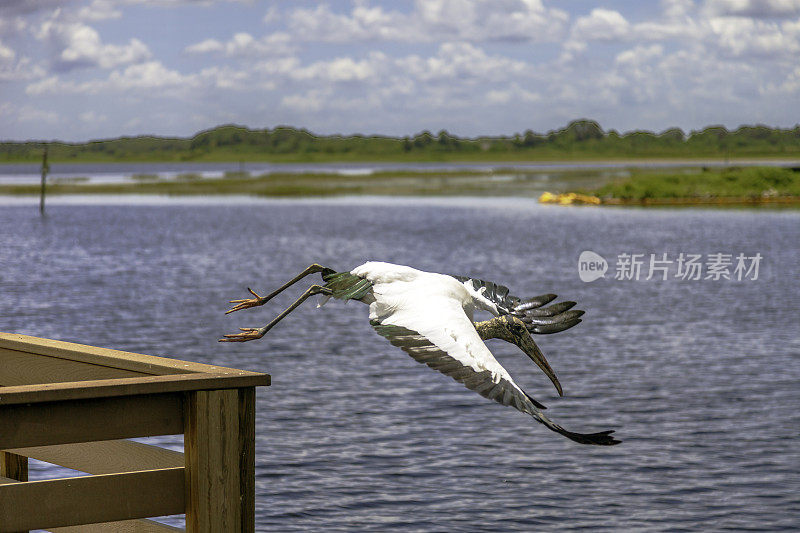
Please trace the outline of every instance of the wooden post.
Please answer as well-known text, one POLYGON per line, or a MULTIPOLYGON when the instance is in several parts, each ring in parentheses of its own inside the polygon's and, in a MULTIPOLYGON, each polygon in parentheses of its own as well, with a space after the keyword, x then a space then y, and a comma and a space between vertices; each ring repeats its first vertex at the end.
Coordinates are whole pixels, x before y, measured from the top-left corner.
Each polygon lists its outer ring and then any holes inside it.
POLYGON ((240 485, 239 492, 241 500, 241 515, 242 519, 241 532, 246 533, 255 532, 255 391, 255 387, 238 388, 239 404, 239 441, 240 461, 239 465, 240 485))
POLYGON ((12 453, 0 451, 0 477, 3 477, 23 482, 28 480, 28 457, 19 455, 12 453))
POLYGON ((224 532, 254 531, 244 528, 243 512, 248 505, 250 496, 241 495, 240 490, 251 474, 241 470, 244 455, 249 460, 250 451, 240 454, 240 399, 237 389, 187 392, 184 412, 185 428, 184 432, 186 508, 186 527, 188 532, 203 532, 207 531, 224 532))
POLYGON ((45 209, 45 200, 46 178, 49 171, 48 156, 47 146, 44 147, 43 157, 41 171, 41 180, 40 201, 39 205, 40 215, 43 216, 45 209))
MULTIPOLYGON (((24 482, 28 481, 28 457, 8 452, 0 451, 0 478, 8 478, 24 482)), ((15 533, 23 533, 21 530, 15 533)), ((27 533, 27 529, 23 532, 27 533)))

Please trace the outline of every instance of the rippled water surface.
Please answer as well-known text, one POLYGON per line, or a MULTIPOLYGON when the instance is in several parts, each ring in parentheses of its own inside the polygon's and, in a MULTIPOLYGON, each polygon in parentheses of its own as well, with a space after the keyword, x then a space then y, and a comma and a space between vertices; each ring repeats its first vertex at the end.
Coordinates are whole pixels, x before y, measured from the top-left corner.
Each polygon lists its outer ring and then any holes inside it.
MULTIPOLYGON (((0 330, 267 372, 274 384, 258 391, 256 482, 259 531, 481 531, 600 530, 791 530, 800 526, 800 344, 798 340, 800 215, 795 212, 607 209, 545 207, 528 200, 480 200, 357 199, 286 201, 230 199, 223 201, 74 199, 52 202, 43 221, 32 202, 0 201, 0 330), (558 399, 544 375, 513 346, 495 340, 489 345, 525 390, 549 406, 549 415, 569 429, 588 431, 616 428, 623 444, 609 448, 580 446, 559 436, 519 412, 493 403, 417 363, 372 332, 364 304, 332 302, 317 310, 309 301, 259 342, 219 345, 216 338, 241 326, 261 326, 302 291, 301 285, 262 308, 225 316, 226 300, 244 296, 246 286, 267 292, 315 261, 344 271, 370 259, 397 262, 428 270, 479 276, 507 284, 521 297, 550 292, 578 301, 587 312, 583 323, 567 332, 536 338, 563 383, 566 397, 558 399), (677 254, 763 254, 758 281, 613 280, 615 258, 621 253, 677 254), (577 259, 582 250, 593 250, 610 260, 606 279, 586 284, 578 278, 577 259)), ((34 464, 33 476, 46 477, 55 472, 34 464)))

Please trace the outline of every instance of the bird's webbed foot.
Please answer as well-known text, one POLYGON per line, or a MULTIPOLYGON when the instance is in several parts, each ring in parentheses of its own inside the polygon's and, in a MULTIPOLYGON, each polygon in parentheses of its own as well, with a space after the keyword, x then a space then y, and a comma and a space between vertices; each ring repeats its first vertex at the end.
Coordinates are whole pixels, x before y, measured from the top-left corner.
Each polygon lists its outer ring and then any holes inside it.
POLYGON ((244 309, 260 306, 265 304, 269 299, 260 296, 248 286, 247 290, 253 295, 253 298, 240 299, 230 300, 229 303, 236 304, 224 314, 227 314, 244 309))
POLYGON ((259 339, 267 332, 262 328, 239 328, 242 332, 235 334, 225 334, 223 338, 218 340, 220 342, 244 342, 259 339))
MULTIPOLYGON (((332 290, 326 287, 318 285, 313 285, 305 291, 301 297, 269 323, 265 326, 261 328, 240 328, 241 332, 236 334, 228 334, 218 341, 223 342, 243 342, 258 339, 264 336, 267 332, 308 298, 316 294, 322 294, 328 296, 332 295, 332 290)), ((238 305, 242 305, 246 302, 254 299, 250 299, 238 305)), ((254 305, 262 305, 262 303, 257 303, 254 305)), ((265 299, 270 299, 272 294, 265 299)), ((254 292, 250 291, 256 296, 254 292)), ((231 310, 237 310, 236 308, 231 310)))

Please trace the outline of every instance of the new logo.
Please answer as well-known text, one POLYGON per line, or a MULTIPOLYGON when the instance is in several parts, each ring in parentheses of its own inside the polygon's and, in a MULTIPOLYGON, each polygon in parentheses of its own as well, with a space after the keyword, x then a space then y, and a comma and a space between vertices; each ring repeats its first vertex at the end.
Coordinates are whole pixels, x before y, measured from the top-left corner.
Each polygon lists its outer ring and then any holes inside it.
POLYGON ((603 277, 608 269, 608 263, 602 256, 592 251, 582 251, 579 257, 578 264, 578 271, 580 279, 584 282, 591 282, 603 277))

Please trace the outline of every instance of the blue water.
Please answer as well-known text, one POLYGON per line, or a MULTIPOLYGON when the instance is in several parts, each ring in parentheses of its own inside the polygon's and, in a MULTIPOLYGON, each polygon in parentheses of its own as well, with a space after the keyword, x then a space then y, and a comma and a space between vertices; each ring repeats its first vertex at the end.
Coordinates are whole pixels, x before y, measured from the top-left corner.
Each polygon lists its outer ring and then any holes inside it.
MULTIPOLYGON (((800 364, 798 268, 800 216, 796 211, 726 210, 650 210, 547 207, 522 199, 458 199, 208 200, 53 198, 42 221, 33 200, 0 200, 0 330, 267 372, 274 384, 258 391, 256 480, 257 524, 260 531, 621 531, 796 530, 800 524, 800 364), (544 375, 513 346, 494 340, 489 346, 525 390, 550 407, 549 416, 571 430, 594 431, 615 428, 623 444, 608 448, 580 446, 548 430, 525 415, 481 398, 448 378, 418 364, 371 331, 363 304, 332 302, 317 310, 310 301, 258 342, 217 344, 221 334, 267 322, 303 290, 302 284, 261 308, 225 316, 226 300, 245 296, 245 286, 268 292, 314 261, 347 270, 369 259, 390 261, 435 271, 474 275, 504 283, 522 297, 553 291, 588 311, 582 324, 566 332, 536 338, 564 386, 565 398, 558 398, 544 375), (763 256, 757 280, 682 280, 674 278, 633 281, 613 280, 615 259, 621 253, 666 254, 674 260, 681 252, 707 255, 719 252, 763 256), (594 250, 611 263, 606 278, 587 284, 578 278, 577 259, 583 250, 594 250)), ((58 472, 40 464, 31 469, 39 479, 58 472)))

